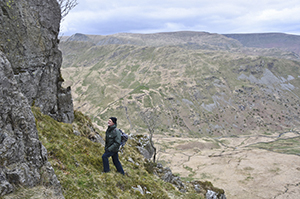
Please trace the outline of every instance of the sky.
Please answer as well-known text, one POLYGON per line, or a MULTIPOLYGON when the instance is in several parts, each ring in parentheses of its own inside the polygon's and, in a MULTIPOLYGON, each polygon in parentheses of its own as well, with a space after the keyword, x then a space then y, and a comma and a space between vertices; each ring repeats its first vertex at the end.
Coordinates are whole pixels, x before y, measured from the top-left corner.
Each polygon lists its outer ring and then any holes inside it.
POLYGON ((290 34, 300 35, 300 0, 77 0, 78 5, 70 11, 68 15, 61 21, 61 35, 68 36, 78 33, 93 35, 108 35, 118 33, 152 33, 163 32, 186 31, 200 31, 223 34, 228 33, 257 33, 278 32, 290 34))

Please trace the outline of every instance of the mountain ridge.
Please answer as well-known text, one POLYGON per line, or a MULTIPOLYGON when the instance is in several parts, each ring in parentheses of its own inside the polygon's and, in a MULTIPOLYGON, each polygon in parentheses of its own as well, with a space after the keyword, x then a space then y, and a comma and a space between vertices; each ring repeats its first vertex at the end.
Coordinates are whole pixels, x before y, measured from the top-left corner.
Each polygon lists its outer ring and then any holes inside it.
POLYGON ((243 45, 248 47, 267 48, 278 48, 289 51, 295 52, 296 54, 300 55, 300 46, 299 48, 300 42, 300 37, 299 35, 295 35, 282 33, 253 33, 251 34, 223 34, 224 36, 232 38, 237 40, 243 44, 243 45))
POLYGON ((127 33, 121 33, 110 35, 105 36, 99 35, 88 35, 77 33, 69 37, 64 37, 61 41, 82 41, 89 42, 95 45, 99 46, 104 45, 119 44, 123 44, 145 46, 155 46, 178 45, 182 45, 187 43, 192 44, 196 44, 200 46, 197 48, 206 48, 209 46, 214 46, 214 48, 223 49, 236 46, 240 46, 239 42, 229 38, 222 36, 218 34, 214 34, 206 32, 199 32, 184 31, 180 32, 175 32, 163 33, 149 34, 127 33))
MULTIPOLYGON (((177 38, 177 41, 173 45, 186 43, 197 41, 197 38, 205 36, 202 40, 209 38, 209 37, 216 38, 216 36, 224 36, 229 39, 228 41, 232 42, 232 46, 240 47, 242 46, 246 47, 269 48, 277 48, 281 49, 285 51, 291 51, 296 53, 299 55, 299 50, 300 36, 291 34, 281 33, 243 33, 239 34, 235 33, 225 34, 221 34, 205 32, 189 31, 180 31, 176 32, 166 32, 142 34, 138 33, 120 33, 109 35, 89 35, 78 33, 71 36, 66 36, 62 37, 62 41, 80 41, 84 36, 86 40, 92 41, 96 45, 121 44, 151 45, 161 46, 167 44, 171 45, 172 43, 170 38, 177 38), (163 43, 154 43, 148 42, 159 38, 161 37, 160 41, 163 43), (163 40, 167 38, 167 40, 163 40)), ((212 40, 208 40, 207 43, 208 43, 212 40)))
POLYGON ((241 34, 221 34, 205 32, 187 31, 180 31, 178 32, 166 32, 149 34, 129 33, 119 33, 111 35, 88 35, 77 33, 71 36, 65 36, 60 39, 63 42, 71 41, 76 42, 85 42, 95 46, 112 45, 127 45, 150 46, 158 47, 161 46, 179 46, 188 49, 219 50, 230 51, 234 53, 242 53, 250 55, 258 55, 289 59, 298 60, 300 59, 299 42, 300 44, 300 36, 282 33, 263 33, 241 34))

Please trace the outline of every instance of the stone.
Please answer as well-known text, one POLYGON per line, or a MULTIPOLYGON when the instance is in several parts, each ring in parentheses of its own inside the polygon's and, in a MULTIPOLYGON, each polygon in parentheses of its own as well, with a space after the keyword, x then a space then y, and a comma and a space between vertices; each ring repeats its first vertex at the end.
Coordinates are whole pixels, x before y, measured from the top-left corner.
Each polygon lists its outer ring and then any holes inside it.
POLYGON ((206 199, 217 199, 217 195, 216 192, 209 190, 207 190, 206 197, 206 199))
POLYGON ((201 189, 199 185, 194 185, 194 188, 197 193, 201 193, 201 189))

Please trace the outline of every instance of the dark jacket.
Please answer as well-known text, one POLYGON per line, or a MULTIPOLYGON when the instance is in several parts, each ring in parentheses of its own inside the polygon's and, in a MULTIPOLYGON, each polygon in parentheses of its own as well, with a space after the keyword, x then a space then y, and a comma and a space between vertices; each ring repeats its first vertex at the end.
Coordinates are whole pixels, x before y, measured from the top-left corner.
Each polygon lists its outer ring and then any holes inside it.
POLYGON ((105 147, 105 151, 114 152, 118 152, 121 142, 121 135, 118 129, 117 130, 115 123, 114 125, 107 128, 106 132, 105 147))

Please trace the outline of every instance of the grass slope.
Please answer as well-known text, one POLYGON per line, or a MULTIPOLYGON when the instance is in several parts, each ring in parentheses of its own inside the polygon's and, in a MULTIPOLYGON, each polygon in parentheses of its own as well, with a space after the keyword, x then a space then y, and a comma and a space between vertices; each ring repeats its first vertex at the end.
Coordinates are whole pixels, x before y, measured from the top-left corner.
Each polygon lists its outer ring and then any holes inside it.
MULTIPOLYGON (((111 173, 102 173, 103 168, 101 155, 105 152, 102 144, 90 141, 87 137, 93 131, 91 121, 88 117, 77 111, 75 113, 75 120, 73 124, 60 123, 54 120, 50 117, 42 114, 38 108, 32 107, 35 118, 40 140, 46 148, 48 152, 48 159, 52 165, 63 189, 63 193, 66 199, 85 198, 118 198, 122 199, 145 198, 205 198, 202 193, 198 194, 194 189, 192 184, 186 184, 188 192, 184 193, 179 192, 173 185, 165 182, 155 175, 148 172, 151 164, 141 155, 136 147, 139 143, 133 138, 128 140, 123 153, 119 155, 122 164, 124 169, 127 174, 124 176, 116 172, 116 171, 110 159, 111 173), (73 132, 74 128, 80 132, 80 136, 75 135, 73 132), (142 194, 137 188, 142 187, 144 193, 142 194), (131 163, 127 160, 131 158, 131 163)), ((16 192, 4 198, 51 198, 53 197, 45 187, 37 187, 33 188, 21 188, 16 192)), ((208 182, 200 182, 205 187, 215 188, 208 182)), ((99 132, 101 136, 104 136, 104 132, 99 132)))

